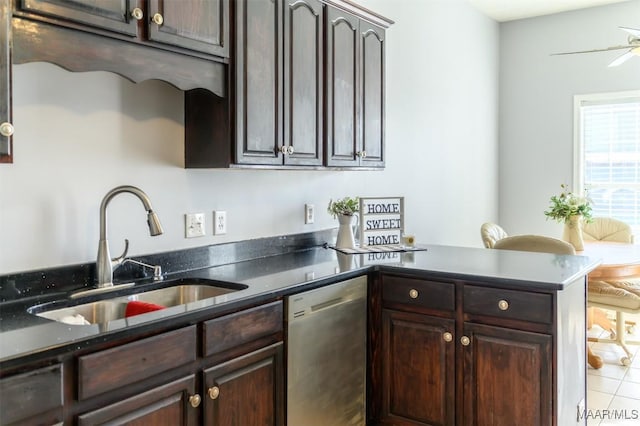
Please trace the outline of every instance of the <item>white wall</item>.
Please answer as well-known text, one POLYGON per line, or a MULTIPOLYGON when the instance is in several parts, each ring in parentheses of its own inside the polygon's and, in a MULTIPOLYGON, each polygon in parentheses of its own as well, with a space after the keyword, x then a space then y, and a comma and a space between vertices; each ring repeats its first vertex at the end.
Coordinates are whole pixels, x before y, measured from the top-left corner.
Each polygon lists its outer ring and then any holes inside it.
POLYGON ((640 24, 640 0, 634 0, 617 4, 504 23, 500 28, 500 191, 500 222, 510 234, 530 233, 561 237, 563 227, 551 220, 547 221, 543 213, 548 208, 550 196, 560 192, 560 183, 573 184, 573 96, 579 94, 621 91, 640 88, 640 58, 635 57, 618 67, 607 68, 608 64, 624 51, 619 51, 550 57, 550 53, 587 50, 625 44, 628 36, 618 26, 638 28, 640 24))
POLYGON ((39 63, 15 66, 13 86, 15 137, 14 144, 15 164, 0 166, 0 274, 95 260, 99 231, 99 203, 107 191, 120 184, 138 185, 149 195, 166 231, 155 239, 148 236, 143 208, 133 196, 119 195, 109 205, 108 235, 113 255, 119 254, 124 237, 130 239, 132 255, 336 227, 337 223, 324 210, 329 199, 349 195, 406 197, 406 229, 423 242, 478 246, 480 221, 497 219, 497 111, 498 25, 460 0, 362 0, 361 4, 397 21, 387 34, 387 166, 384 172, 216 170, 188 170, 183 168, 183 93, 157 80, 136 85, 109 73, 71 73, 49 64, 39 63), (183 214, 202 211, 207 213, 208 236, 185 240, 183 214), (211 236, 211 212, 217 208, 228 212, 228 235, 211 236), (304 203, 316 204, 316 224, 304 226, 304 203))

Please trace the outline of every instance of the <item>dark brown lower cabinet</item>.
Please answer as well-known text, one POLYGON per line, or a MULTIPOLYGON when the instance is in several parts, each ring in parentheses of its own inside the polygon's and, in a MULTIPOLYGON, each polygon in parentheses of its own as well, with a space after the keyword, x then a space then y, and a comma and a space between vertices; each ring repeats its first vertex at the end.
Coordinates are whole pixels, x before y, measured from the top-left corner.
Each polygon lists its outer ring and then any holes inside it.
POLYGON ((384 309, 382 317, 383 366, 382 383, 382 409, 381 424, 401 426, 462 424, 470 426, 487 425, 550 425, 552 417, 551 335, 473 324, 464 324, 464 335, 454 340, 455 321, 419 314, 384 309), (462 421, 456 422, 456 397, 455 393, 456 369, 455 354, 457 344, 463 357, 462 368, 463 385, 462 400, 464 404, 462 421))
POLYGON ((583 404, 586 391, 585 342, 585 294, 584 277, 558 291, 539 291, 533 286, 491 286, 484 282, 443 281, 384 273, 380 280, 372 285, 370 315, 371 324, 369 424, 403 426, 447 425, 468 426, 527 426, 576 424, 576 412, 583 404))
POLYGON ((113 424, 133 426, 195 426, 200 424, 222 426, 244 425, 279 426, 284 425, 283 412, 284 393, 283 388, 283 344, 281 342, 204 370, 202 387, 199 392, 195 375, 190 375, 161 386, 154 387, 148 391, 109 405, 80 415, 77 422, 78 426, 113 424))
POLYGON ((96 410, 78 416, 78 425, 83 426, 109 424, 136 426, 152 425, 157 426, 196 426, 198 422, 198 413, 192 406, 199 402, 196 391, 195 374, 152 389, 148 391, 96 410))
POLYGON ((484 425, 515 425, 524 426, 549 425, 552 421, 552 389, 551 354, 552 336, 550 335, 472 324, 464 324, 464 336, 468 337, 468 345, 463 346, 464 364, 463 374, 464 380, 464 424, 469 426, 484 425))
POLYGON ((284 414, 283 343, 279 343, 208 369, 204 371, 205 394, 204 413, 204 424, 222 426, 247 425, 276 426, 284 425, 284 414))
POLYGON ((61 424, 63 403, 63 390, 62 386, 63 368, 61 364, 55 364, 47 367, 35 368, 31 371, 0 379, 0 425, 6 426, 17 425, 23 426, 48 424, 46 425, 61 424))
POLYGON ((382 388, 382 424, 405 425, 438 425, 453 424, 455 405, 455 374, 454 343, 449 339, 442 338, 447 332, 450 337, 455 327, 453 320, 385 309, 383 313, 382 330, 383 365, 382 388))
POLYGON ((285 426, 284 348, 284 306, 281 298, 266 303, 152 334, 143 334, 137 337, 125 332, 121 340, 106 341, 99 347, 70 352, 34 365, 21 365, 0 371, 0 426, 78 425, 179 426, 214 425, 219 426, 285 426))

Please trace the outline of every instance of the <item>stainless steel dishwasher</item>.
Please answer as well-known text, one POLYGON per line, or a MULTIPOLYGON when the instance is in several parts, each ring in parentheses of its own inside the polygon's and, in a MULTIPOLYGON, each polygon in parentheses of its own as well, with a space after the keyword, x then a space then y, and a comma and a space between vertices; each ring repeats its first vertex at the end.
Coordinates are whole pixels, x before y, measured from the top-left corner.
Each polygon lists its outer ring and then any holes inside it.
POLYGON ((288 297, 287 301, 288 327, 287 426, 364 426, 366 422, 365 400, 366 396, 366 367, 367 277, 360 277, 288 297))

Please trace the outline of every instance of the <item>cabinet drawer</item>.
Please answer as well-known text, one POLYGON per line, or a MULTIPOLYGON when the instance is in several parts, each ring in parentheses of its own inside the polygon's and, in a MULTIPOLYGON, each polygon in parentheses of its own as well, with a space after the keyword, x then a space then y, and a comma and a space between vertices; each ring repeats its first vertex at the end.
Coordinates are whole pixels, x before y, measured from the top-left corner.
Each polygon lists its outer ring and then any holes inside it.
POLYGON ((208 321, 203 324, 203 337, 204 355, 209 356, 278 332, 283 331, 283 304, 281 300, 242 311, 208 321))
POLYGON ((78 370, 79 387, 78 391, 80 400, 131 384, 195 360, 196 356, 196 325, 151 337, 92 354, 79 357, 78 370))
POLYGON ((451 311, 455 310, 455 294, 454 285, 450 283, 423 280, 414 278, 410 278, 384 275, 383 278, 383 303, 399 303, 407 305, 413 305, 426 308, 441 310, 451 311))
MULTIPOLYGON (((63 402, 62 383, 62 366, 58 365, 42 368, 0 380, 0 424, 5 425, 14 424, 33 424, 22 422, 26 419, 62 406, 63 402)), ((44 419, 41 416, 40 421, 44 422, 52 419, 44 419)), ((61 409, 60 417, 52 421, 61 421, 61 409)))
POLYGON ((468 285, 464 287, 464 312, 468 314, 472 314, 492 316, 526 321, 546 324, 550 324, 553 320, 552 313, 553 300, 551 294, 544 294, 529 292, 471 286, 468 285))

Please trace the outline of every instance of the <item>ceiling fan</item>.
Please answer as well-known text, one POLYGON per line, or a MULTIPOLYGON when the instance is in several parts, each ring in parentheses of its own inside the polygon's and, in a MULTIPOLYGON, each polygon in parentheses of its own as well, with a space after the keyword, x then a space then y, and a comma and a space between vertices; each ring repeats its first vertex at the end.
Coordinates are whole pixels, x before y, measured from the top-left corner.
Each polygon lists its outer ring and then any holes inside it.
POLYGON ((611 67, 618 66, 634 56, 640 56, 640 29, 625 27, 617 27, 629 34, 626 45, 614 46, 606 48, 583 51, 556 53, 551 55, 561 55, 576 54, 598 52, 625 49, 629 49, 625 53, 613 60, 608 66, 611 67))

